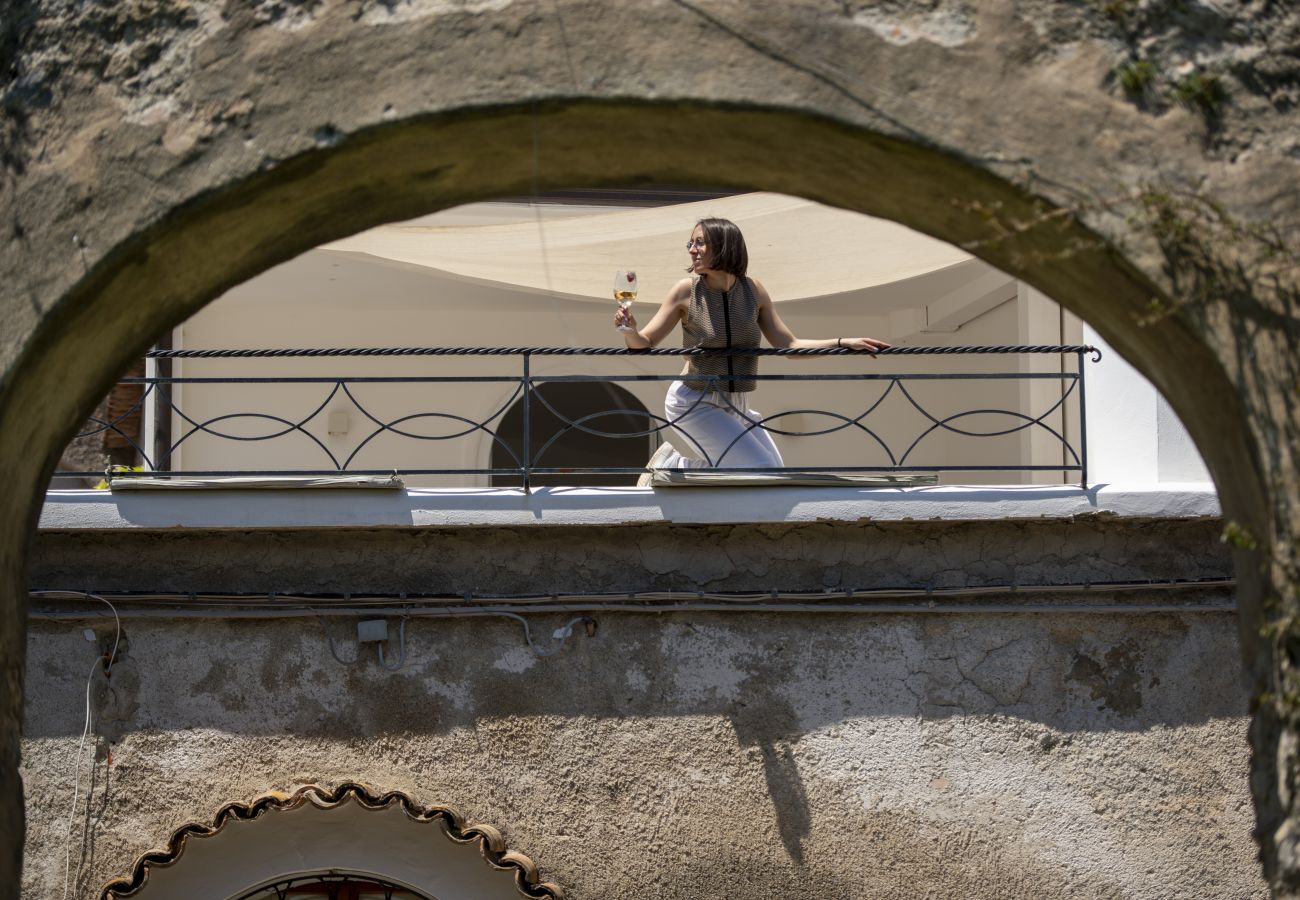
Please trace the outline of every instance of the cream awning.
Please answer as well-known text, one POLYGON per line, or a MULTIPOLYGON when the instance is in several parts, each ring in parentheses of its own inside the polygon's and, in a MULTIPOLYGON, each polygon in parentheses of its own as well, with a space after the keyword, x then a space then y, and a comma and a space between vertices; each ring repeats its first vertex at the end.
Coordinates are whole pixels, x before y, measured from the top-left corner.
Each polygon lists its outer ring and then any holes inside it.
POLYGON ((757 193, 673 206, 548 217, 546 206, 523 207, 524 220, 499 225, 402 223, 379 227, 328 245, 322 249, 358 253, 485 282, 492 282, 548 293, 609 302, 614 271, 628 267, 638 271, 642 300, 656 302, 686 273, 685 242, 696 219, 712 215, 733 219, 744 231, 750 255, 750 274, 760 278, 777 301, 796 301, 899 283, 973 260, 968 253, 895 223, 778 194, 757 193))

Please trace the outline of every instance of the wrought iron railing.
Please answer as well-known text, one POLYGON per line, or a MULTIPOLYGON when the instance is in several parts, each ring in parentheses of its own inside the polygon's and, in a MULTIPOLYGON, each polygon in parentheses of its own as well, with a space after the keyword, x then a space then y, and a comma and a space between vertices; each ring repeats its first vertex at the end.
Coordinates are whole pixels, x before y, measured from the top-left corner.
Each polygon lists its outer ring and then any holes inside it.
MULTIPOLYGON (((556 403, 556 385, 594 383, 607 385, 676 381, 680 375, 628 371, 632 359, 717 354, 723 352, 668 348, 640 351, 617 348, 430 348, 175 350, 150 352, 154 374, 120 380, 140 393, 115 417, 92 419, 79 438, 108 433, 119 435, 136 451, 144 474, 180 477, 381 475, 490 477, 500 484, 507 478, 526 488, 557 477, 635 477, 646 472, 646 464, 607 465, 555 458, 565 435, 581 434, 600 441, 639 441, 647 458, 651 444, 674 430, 677 444, 695 448, 716 473, 817 473, 1060 472, 1087 483, 1084 371, 1087 358, 1101 358, 1090 345, 982 346, 978 347, 897 347, 874 354, 847 350, 729 350, 732 356, 857 357, 866 371, 840 372, 762 373, 751 377, 762 384, 853 382, 865 387, 859 410, 828 410, 807 402, 747 419, 745 430, 761 429, 788 439, 852 433, 863 441, 835 465, 794 465, 763 469, 727 465, 728 447, 711 459, 683 422, 657 413, 625 405, 573 414, 556 403), (178 376, 171 374, 172 361, 416 357, 495 357, 513 360, 511 372, 489 374, 305 375, 178 376), (992 439, 1031 432, 1047 438, 1060 455, 1046 463, 1014 458, 1003 462, 925 461, 922 454, 940 438, 992 439), (922 385, 1009 382, 1058 384, 1040 412, 979 401, 969 409, 934 409, 935 401, 921 398, 922 385), (485 436, 492 449, 488 465, 376 465, 369 450, 380 440, 443 442, 485 436), (291 438, 305 442, 290 466, 184 467, 172 465, 185 448, 201 441, 223 440, 239 446, 291 438), (374 401, 374 390, 409 385, 441 390, 441 403, 450 404, 458 387, 497 385, 500 394, 485 412, 463 414, 448 407, 395 412, 374 401), (1050 371, 881 371, 891 360, 919 356, 995 356, 1017 360, 1028 355, 1058 356, 1050 371), (298 412, 245 409, 212 413, 187 411, 182 392, 219 389, 249 405, 269 385, 316 391, 298 412), (615 357, 607 372, 536 372, 537 360, 558 357, 615 357), (324 437, 330 410, 341 405, 361 416, 362 434, 346 443, 324 437), (906 434, 887 434, 878 422, 890 401, 912 412, 917 426, 906 434), (150 407, 159 433, 139 436, 126 433, 122 423, 150 407), (822 417, 826 427, 799 429, 786 426, 795 417, 822 417), (601 425, 613 417, 622 422, 641 421, 644 426, 615 432, 601 425), (447 434, 422 434, 419 427, 436 421, 451 426, 447 434), (537 434, 537 416, 552 418, 553 434, 537 434), (504 437, 502 425, 513 416, 517 438, 504 437)), ((101 471, 59 471, 55 477, 100 477, 101 471)), ((725 391, 729 376, 706 376, 701 379, 725 391)), ((724 394, 710 396, 710 402, 729 403, 724 394)))

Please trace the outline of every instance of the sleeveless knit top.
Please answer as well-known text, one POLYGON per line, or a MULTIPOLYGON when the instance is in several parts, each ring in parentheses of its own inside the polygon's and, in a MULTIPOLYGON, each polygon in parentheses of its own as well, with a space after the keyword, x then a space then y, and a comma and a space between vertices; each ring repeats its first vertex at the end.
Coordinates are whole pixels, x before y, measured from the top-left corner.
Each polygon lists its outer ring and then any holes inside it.
MULTIPOLYGON (((758 323, 758 303, 749 278, 738 277, 729 292, 710 289, 703 278, 696 275, 692 287, 692 294, 683 324, 683 346, 711 348, 755 348, 760 345, 761 333, 758 323)), ((738 392, 751 392, 757 387, 752 377, 757 371, 757 357, 749 355, 718 355, 688 356, 686 385, 695 390, 714 390, 738 392), (730 381, 710 382, 689 377, 700 376, 743 376, 730 381)))

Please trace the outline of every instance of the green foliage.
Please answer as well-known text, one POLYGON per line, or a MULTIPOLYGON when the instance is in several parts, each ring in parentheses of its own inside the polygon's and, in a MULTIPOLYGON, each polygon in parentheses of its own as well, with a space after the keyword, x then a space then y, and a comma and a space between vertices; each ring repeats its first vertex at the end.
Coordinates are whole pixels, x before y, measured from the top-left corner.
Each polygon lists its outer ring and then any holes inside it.
POLYGON ((1227 93, 1222 81, 1215 75, 1199 69, 1187 74, 1176 82, 1172 89, 1172 97, 1179 105, 1208 117, 1218 117, 1227 98, 1227 93))
POLYGON ((1141 325, 1151 324, 1184 307, 1203 307, 1216 302, 1227 302, 1241 309, 1254 309, 1262 302, 1273 308, 1294 309, 1300 302, 1300 249, 1269 223, 1245 223, 1233 217, 1218 203, 1201 193, 1153 186, 1138 193, 1136 211, 1129 216, 1129 224, 1137 231, 1154 237, 1163 255, 1174 303, 1154 299, 1147 314, 1138 318, 1141 325))
POLYGON ((1141 0, 1096 0, 1096 5, 1101 14, 1111 21, 1123 27, 1128 27, 1141 10, 1141 0))
POLYGON ((1201 116, 1206 129, 1206 140, 1210 142, 1222 124, 1222 115, 1229 96, 1228 87, 1219 75, 1196 64, 1188 50, 1189 18, 1184 0, 1090 0, 1091 6, 1103 21, 1103 28, 1126 47, 1127 59, 1116 66, 1108 78, 1119 86, 1128 100, 1148 112, 1161 114, 1174 104, 1201 116), (1173 70, 1186 72, 1176 77, 1173 70))
POLYGON ((1138 58, 1127 61, 1115 69, 1115 76, 1128 99, 1135 102, 1148 99, 1153 92, 1159 72, 1157 65, 1149 59, 1138 58))
POLYGON ((1257 539, 1248 528, 1235 521, 1228 521, 1224 526, 1221 538, 1222 542, 1226 543, 1238 550, 1256 550, 1259 545, 1257 539))

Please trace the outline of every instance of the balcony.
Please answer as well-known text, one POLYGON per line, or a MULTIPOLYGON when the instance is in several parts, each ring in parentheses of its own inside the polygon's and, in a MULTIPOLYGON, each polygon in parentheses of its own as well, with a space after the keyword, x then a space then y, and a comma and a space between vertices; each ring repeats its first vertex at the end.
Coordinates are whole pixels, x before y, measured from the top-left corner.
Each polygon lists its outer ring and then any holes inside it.
POLYGON ((171 333, 100 409, 66 455, 53 486, 83 488, 103 481, 106 468, 119 465, 114 487, 140 486, 142 476, 231 488, 231 479, 369 479, 408 489, 401 506, 428 511, 476 498, 486 506, 556 510, 642 507, 693 502, 701 520, 748 503, 734 487, 719 511, 695 489, 696 502, 635 486, 644 480, 663 486, 765 482, 751 512, 765 519, 775 491, 796 491, 798 504, 817 506, 836 496, 883 501, 882 483, 934 499, 947 491, 958 506, 998 485, 1022 500, 1034 484, 1055 496, 1067 485, 1120 484, 1145 496, 1154 484, 1194 482, 1196 496, 1211 490, 1195 449, 1161 397, 1082 323, 1037 291, 955 249, 890 223, 773 195, 747 195, 654 209, 511 203, 482 204, 380 228, 313 250, 230 291, 171 333), (647 462, 665 437, 691 444, 663 415, 663 391, 682 369, 681 350, 630 353, 613 348, 606 271, 636 261, 645 295, 654 299, 681 276, 679 230, 699 215, 723 213, 742 223, 763 260, 762 273, 787 322, 801 336, 871 334, 888 338, 897 349, 879 356, 803 352, 761 361, 754 427, 772 433, 786 466, 753 473, 721 456, 706 474, 647 473, 647 462))

